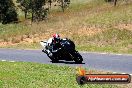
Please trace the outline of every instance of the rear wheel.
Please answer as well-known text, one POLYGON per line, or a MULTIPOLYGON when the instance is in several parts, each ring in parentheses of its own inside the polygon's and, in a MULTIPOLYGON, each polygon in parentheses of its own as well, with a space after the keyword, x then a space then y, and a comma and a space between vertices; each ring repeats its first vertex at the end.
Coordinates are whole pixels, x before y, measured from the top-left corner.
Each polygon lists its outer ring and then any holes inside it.
POLYGON ((83 59, 81 55, 76 51, 75 53, 74 51, 74 61, 77 63, 82 63, 83 59))
POLYGON ((54 58, 50 58, 52 61, 52 63, 57 63, 58 61, 58 59, 54 58))
POLYGON ((77 64, 82 63, 83 59, 82 61, 82 58, 76 58, 75 61, 75 63, 79 63, 77 64))

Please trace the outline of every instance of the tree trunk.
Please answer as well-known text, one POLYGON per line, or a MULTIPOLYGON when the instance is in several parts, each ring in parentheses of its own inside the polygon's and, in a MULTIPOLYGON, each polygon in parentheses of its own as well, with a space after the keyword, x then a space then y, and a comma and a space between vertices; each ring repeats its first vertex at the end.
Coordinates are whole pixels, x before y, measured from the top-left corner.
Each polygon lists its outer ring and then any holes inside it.
POLYGON ((34 6, 33 8, 34 4, 33 6, 33 0, 30 0, 31 6, 31 11, 32 9, 31 14, 31 22, 33 22, 34 18, 34 6))
POLYGON ((118 5, 117 4, 117 0, 114 0, 114 6, 118 5))
POLYGON ((27 10, 25 10, 25 19, 27 19, 27 10))
POLYGON ((32 8, 32 16, 31 20, 33 23, 34 17, 34 12, 32 8))

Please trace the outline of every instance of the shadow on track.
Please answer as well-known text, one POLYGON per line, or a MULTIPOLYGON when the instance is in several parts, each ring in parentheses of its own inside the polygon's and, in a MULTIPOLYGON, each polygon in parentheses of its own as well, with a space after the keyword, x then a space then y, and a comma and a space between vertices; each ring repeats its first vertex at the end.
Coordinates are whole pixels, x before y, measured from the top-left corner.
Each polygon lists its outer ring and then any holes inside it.
POLYGON ((76 63, 72 61, 62 61, 54 62, 50 61, 50 62, 54 63, 58 63, 71 64, 86 64, 84 63, 76 63))

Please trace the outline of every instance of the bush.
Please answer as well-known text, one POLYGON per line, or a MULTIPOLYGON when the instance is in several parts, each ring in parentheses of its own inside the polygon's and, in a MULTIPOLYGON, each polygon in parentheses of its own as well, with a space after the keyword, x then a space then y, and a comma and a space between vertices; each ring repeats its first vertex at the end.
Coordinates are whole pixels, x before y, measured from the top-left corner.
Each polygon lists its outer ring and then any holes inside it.
POLYGON ((5 14, 4 13, 5 17, 4 15, 2 24, 6 24, 12 22, 18 21, 17 14, 14 8, 9 8, 5 14))
POLYGON ((1 12, 0 17, 0 22, 2 22, 2 24, 6 24, 11 22, 18 21, 17 14, 16 12, 14 2, 13 4, 12 0, 1 0, 0 3, 0 14, 1 12))

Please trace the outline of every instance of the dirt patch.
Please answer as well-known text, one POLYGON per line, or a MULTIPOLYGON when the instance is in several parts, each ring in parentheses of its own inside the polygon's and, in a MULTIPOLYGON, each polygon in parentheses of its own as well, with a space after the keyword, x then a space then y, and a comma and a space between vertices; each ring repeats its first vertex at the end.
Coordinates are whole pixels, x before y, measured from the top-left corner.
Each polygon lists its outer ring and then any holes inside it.
POLYGON ((132 31, 132 24, 120 24, 116 26, 115 27, 115 28, 122 29, 124 29, 132 31))
MULTIPOLYGON (((19 42, 19 44, 22 43, 20 44, 27 43, 33 43, 40 42, 42 40, 46 40, 50 38, 55 33, 59 33, 62 38, 67 38, 65 37, 70 38, 72 38, 74 36, 83 37, 83 36, 87 37, 92 36, 98 33, 103 31, 102 29, 94 27, 90 27, 85 26, 81 27, 78 28, 76 27, 69 29, 64 28, 54 29, 50 28, 52 29, 46 29, 48 30, 40 29, 40 30, 45 30, 41 33, 38 32, 38 34, 35 33, 35 34, 24 35, 19 37, 17 37, 10 39, 13 41, 5 42, 0 42, 0 46, 5 46, 18 44, 19 42)), ((42 27, 40 26, 39 26, 40 28, 42 27)), ((38 30, 39 32, 39 28, 38 30)))
POLYGON ((12 42, 0 42, 0 47, 3 47, 11 45, 17 45, 18 43, 13 44, 12 42))
POLYGON ((82 29, 78 29, 77 32, 78 35, 85 35, 89 36, 94 35, 98 33, 104 31, 102 29, 94 27, 83 27, 82 29))

